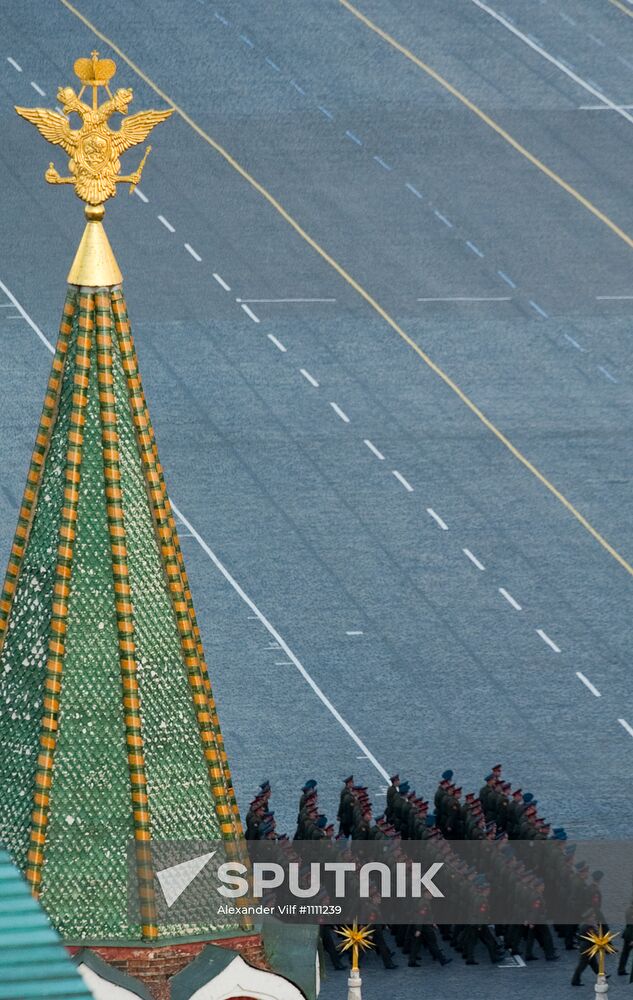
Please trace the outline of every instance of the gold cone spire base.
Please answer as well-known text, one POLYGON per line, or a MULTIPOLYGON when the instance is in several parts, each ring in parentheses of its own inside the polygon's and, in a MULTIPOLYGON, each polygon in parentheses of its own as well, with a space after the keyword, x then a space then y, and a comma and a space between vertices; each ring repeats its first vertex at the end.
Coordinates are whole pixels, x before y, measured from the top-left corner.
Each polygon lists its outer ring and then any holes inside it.
POLYGON ((105 213, 103 205, 92 206, 86 204, 85 213, 88 220, 67 279, 68 283, 76 285, 100 287, 117 285, 122 282, 122 276, 101 221, 105 213))

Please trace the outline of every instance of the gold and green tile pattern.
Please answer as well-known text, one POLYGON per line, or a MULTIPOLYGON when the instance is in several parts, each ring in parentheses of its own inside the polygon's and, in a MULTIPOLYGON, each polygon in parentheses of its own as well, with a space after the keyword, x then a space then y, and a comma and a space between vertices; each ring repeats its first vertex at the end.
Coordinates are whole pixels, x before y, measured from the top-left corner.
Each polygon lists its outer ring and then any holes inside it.
POLYGON ((0 743, 7 751, 0 756, 0 836, 64 938, 71 943, 185 940, 241 929, 237 923, 164 926, 157 915, 155 886, 150 863, 151 844, 160 840, 224 839, 230 850, 240 851, 241 825, 185 567, 140 377, 121 289, 69 289, 43 413, 0 608, 0 743), (134 845, 136 887, 141 904, 139 924, 127 912, 128 848, 134 845))

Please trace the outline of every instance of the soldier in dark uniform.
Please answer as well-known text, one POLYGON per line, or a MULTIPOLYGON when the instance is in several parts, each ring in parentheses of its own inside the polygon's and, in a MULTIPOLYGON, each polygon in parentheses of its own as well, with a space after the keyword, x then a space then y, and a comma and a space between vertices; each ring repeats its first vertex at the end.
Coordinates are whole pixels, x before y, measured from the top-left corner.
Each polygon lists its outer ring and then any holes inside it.
POLYGON ((571 982, 571 986, 582 986, 581 976, 588 964, 597 975, 599 969, 598 962, 595 957, 589 958, 587 952, 590 946, 589 942, 585 941, 584 938, 590 931, 597 932, 598 923, 592 911, 587 911, 584 915, 584 922, 578 930, 580 955, 578 963, 574 971, 571 982))
POLYGON ((339 824, 339 833, 341 833, 346 837, 350 837, 352 832, 353 810, 353 775, 344 779, 344 785, 341 792, 337 817, 339 824))
POLYGON ((399 795, 398 787, 401 779, 397 773, 390 778, 390 784, 387 790, 386 797, 386 803, 385 814, 389 822, 393 823, 393 807, 394 801, 399 795))
POLYGON ((323 947, 331 959, 334 969, 340 971, 346 968, 341 958, 341 954, 337 945, 331 925, 322 924, 320 927, 320 936, 323 947))
POLYGON ((246 822, 245 839, 252 840, 258 839, 259 829, 263 814, 265 810, 265 804, 263 799, 258 795, 251 803, 246 818, 246 822))
MULTIPOLYGON (((619 959, 618 968, 618 975, 626 975, 628 958, 633 948, 633 898, 625 914, 626 925, 622 933, 622 946, 619 959)), ((633 982, 633 964, 631 970, 631 982, 633 982)))

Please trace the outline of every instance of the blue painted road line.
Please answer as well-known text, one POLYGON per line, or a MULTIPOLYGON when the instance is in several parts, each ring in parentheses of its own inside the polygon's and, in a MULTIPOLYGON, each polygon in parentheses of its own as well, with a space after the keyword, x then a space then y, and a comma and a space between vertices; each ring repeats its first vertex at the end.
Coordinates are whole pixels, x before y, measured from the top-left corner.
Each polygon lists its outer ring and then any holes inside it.
POLYGON ((434 211, 435 216, 444 224, 449 228, 453 228, 453 223, 449 220, 441 213, 437 210, 434 211))
POLYGON ((598 366, 598 370, 603 374, 604 374, 607 379, 616 384, 618 380, 605 368, 602 366, 598 366))
POLYGON ((570 343, 571 343, 573 347, 582 352, 585 352, 585 349, 572 337, 568 334, 564 334, 565 339, 570 343))
POLYGON ((549 318, 548 314, 535 302, 533 300, 529 300, 529 305, 538 313, 544 318, 547 319, 549 318))
POLYGON ((246 36, 242 34, 239 35, 240 39, 246 44, 250 47, 252 48, 254 47, 254 43, 251 39, 246 36))
POLYGON ((266 57, 265 62, 272 68, 277 72, 280 72, 280 67, 272 60, 268 57, 266 57))
POLYGON ((466 246, 474 253, 479 257, 482 258, 484 257, 484 253, 471 241, 466 241, 466 246))
POLYGON ((291 79, 291 84, 300 94, 305 95, 306 91, 295 81, 291 79))
POLYGON ((363 144, 361 139, 356 136, 355 134, 348 130, 346 130, 345 135, 356 144, 361 145, 363 144))
POLYGON ((382 167, 387 171, 391 171, 393 168, 383 160, 383 159, 376 155, 372 158, 382 167))
POLYGON ((404 186, 419 199, 422 199, 422 194, 411 184, 407 182, 404 186))
POLYGON ((515 283, 504 271, 498 270, 498 274, 506 284, 508 284, 511 288, 516 289, 517 285, 515 283))
POLYGON ((225 25, 229 24, 228 20, 216 11, 214 14, 215 18, 225 25))
POLYGON ((328 119, 333 120, 333 115, 329 110, 322 106, 318 106, 318 110, 328 118, 328 119))

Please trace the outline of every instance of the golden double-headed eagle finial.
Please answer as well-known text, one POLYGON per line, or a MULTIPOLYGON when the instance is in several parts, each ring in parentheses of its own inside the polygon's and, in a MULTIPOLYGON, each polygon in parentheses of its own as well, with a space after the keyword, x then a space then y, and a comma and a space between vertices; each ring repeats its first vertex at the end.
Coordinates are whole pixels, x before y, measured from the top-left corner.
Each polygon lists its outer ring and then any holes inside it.
POLYGON ((57 97, 63 113, 43 108, 15 107, 16 112, 35 126, 48 142, 62 147, 69 157, 69 177, 62 177, 51 162, 44 176, 50 184, 72 184, 78 197, 91 206, 99 206, 115 195, 117 183, 130 183, 130 192, 138 184, 151 147, 148 146, 137 170, 129 175, 121 175, 120 154, 144 140, 155 126, 173 114, 173 108, 164 111, 148 110, 123 118, 119 129, 112 129, 108 122, 115 112, 125 117, 134 94, 130 88, 119 88, 112 94, 108 84, 116 71, 116 65, 111 59, 98 59, 98 52, 93 51, 90 58, 77 59, 73 69, 82 86, 78 93, 70 86, 59 87, 57 97), (73 129, 68 116, 74 112, 80 116, 81 128, 73 129), (82 98, 87 87, 92 87, 92 101, 89 105, 82 98), (98 104, 98 93, 102 86, 109 98, 98 104))

